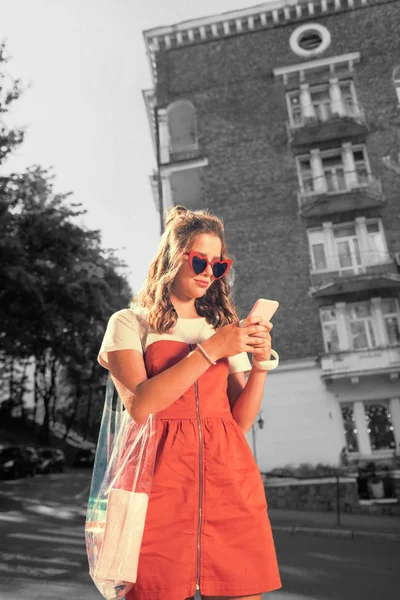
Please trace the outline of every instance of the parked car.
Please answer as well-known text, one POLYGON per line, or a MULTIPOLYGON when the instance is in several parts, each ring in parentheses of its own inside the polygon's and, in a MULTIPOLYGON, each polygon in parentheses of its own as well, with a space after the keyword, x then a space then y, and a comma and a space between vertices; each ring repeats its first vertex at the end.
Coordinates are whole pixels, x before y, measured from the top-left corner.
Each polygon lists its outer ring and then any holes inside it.
POLYGON ((92 467, 94 463, 95 457, 95 450, 88 448, 84 449, 82 448, 77 451, 73 464, 74 467, 92 467))
POLYGON ((32 466, 32 474, 34 475, 37 471, 37 466, 39 461, 39 457, 37 452, 35 448, 30 446, 24 446, 23 450, 32 466))
POLYGON ((0 477, 5 478, 11 478, 15 479, 25 475, 35 476, 36 471, 36 463, 34 459, 34 453, 27 451, 26 447, 15 445, 2 445, 0 448, 0 477))
POLYGON ((48 473, 63 472, 66 461, 64 453, 62 450, 54 448, 38 448, 38 457, 39 459, 37 467, 37 471, 40 473, 48 473))

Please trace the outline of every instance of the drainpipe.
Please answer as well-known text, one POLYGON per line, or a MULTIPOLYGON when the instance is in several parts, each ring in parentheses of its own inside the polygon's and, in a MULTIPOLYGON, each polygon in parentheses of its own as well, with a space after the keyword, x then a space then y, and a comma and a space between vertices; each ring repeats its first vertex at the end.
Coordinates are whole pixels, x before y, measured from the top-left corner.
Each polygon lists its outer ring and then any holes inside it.
POLYGON ((160 222, 160 237, 163 233, 164 229, 164 215, 163 190, 161 174, 160 145, 160 134, 159 127, 158 108, 156 105, 154 108, 156 147, 157 179, 158 193, 159 202, 160 222))

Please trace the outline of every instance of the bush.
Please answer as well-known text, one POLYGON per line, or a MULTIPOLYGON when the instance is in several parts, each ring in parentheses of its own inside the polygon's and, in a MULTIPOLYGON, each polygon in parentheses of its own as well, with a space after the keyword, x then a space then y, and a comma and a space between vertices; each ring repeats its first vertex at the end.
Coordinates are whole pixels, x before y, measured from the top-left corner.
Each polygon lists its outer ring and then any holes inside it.
POLYGON ((287 477, 303 479, 309 478, 330 477, 334 476, 338 473, 343 476, 349 474, 355 470, 351 467, 338 467, 321 463, 315 465, 310 463, 301 463, 300 465, 296 466, 289 464, 282 467, 277 467, 266 473, 267 476, 272 477, 287 477))

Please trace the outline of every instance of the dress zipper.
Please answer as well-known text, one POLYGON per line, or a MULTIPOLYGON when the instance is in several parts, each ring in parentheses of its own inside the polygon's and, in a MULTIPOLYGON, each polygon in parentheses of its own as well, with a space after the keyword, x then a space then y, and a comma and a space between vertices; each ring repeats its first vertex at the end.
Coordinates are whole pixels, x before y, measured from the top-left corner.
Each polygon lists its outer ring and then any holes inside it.
MULTIPOLYGON (((201 526, 202 516, 202 499, 203 477, 203 442, 200 418, 199 404, 198 383, 197 379, 194 384, 196 403, 196 411, 199 435, 199 513, 197 537, 197 571, 196 590, 200 590, 200 552, 201 548, 200 543, 201 526)), ((193 350, 194 348, 192 344, 189 344, 190 349, 193 350)))

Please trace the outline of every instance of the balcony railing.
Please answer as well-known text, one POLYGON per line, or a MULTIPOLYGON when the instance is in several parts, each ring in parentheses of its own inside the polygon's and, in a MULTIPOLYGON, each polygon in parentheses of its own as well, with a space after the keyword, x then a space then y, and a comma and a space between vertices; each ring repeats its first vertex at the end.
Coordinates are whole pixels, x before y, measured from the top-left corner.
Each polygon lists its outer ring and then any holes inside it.
POLYGON ((382 195, 382 186, 380 180, 367 173, 364 168, 360 168, 353 171, 347 171, 342 167, 324 169, 324 174, 319 177, 303 181, 304 190, 298 192, 298 200, 300 207, 318 197, 339 194, 344 194, 359 190, 371 196, 378 197, 382 195))
POLYGON ((365 114, 360 104, 348 104, 344 103, 339 109, 335 108, 328 100, 326 103, 321 102, 312 104, 310 111, 299 106, 297 110, 292 110, 291 118, 286 124, 287 133, 289 141, 295 146, 309 145, 311 143, 320 142, 331 139, 338 139, 349 136, 358 138, 365 135, 368 130, 365 114))
POLYGON ((348 253, 337 254, 325 256, 324 259, 318 267, 311 265, 310 272, 313 284, 322 282, 326 280, 330 281, 333 277, 344 277, 367 273, 367 274, 387 272, 387 267, 393 267, 390 271, 397 272, 397 266, 393 257, 388 252, 381 252, 374 250, 369 250, 365 251, 351 251, 348 253))
POLYGON ((362 376, 381 373, 397 373, 400 368, 400 346, 369 349, 341 351, 327 354, 321 357, 321 374, 324 379, 329 378, 336 379, 354 376, 362 376))
POLYGON ((365 122, 365 114, 363 109, 360 104, 343 104, 340 109, 335 109, 329 101, 325 103, 314 103, 309 107, 304 108, 311 108, 310 115, 304 115, 305 110, 301 109, 295 112, 292 111, 292 120, 288 122, 288 129, 297 129, 309 125, 313 125, 326 122, 332 120, 347 118, 354 119, 365 122))
POLYGON ((398 264, 393 256, 386 252, 381 252, 373 250, 361 251, 353 250, 346 253, 338 253, 334 255, 325 257, 319 266, 311 265, 310 270, 311 287, 310 292, 312 296, 317 297, 331 296, 336 294, 357 292, 365 289, 400 288, 400 277, 398 264))

